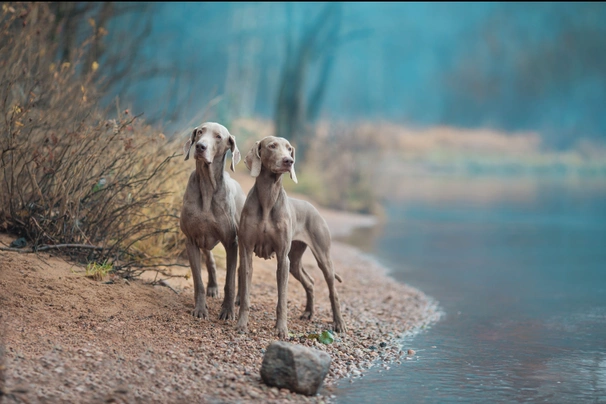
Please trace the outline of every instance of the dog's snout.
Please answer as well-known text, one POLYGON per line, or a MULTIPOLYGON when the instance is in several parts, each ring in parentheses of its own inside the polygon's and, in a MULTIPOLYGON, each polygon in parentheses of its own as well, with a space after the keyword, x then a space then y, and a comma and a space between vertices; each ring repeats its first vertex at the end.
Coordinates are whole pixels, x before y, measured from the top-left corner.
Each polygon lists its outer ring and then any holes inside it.
POLYGON ((207 148, 207 145, 202 143, 196 143, 196 150, 200 152, 204 152, 207 148))
POLYGON ((283 160, 283 164, 287 166, 291 166, 294 162, 294 160, 290 157, 284 157, 283 160))

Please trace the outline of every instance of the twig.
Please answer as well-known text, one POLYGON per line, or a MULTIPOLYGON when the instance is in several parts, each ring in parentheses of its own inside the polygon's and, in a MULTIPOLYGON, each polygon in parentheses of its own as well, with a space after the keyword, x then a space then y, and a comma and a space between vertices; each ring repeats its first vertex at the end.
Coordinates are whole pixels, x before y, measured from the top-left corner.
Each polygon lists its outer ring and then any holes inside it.
POLYGON ((144 273, 147 272, 156 272, 156 276, 152 282, 156 282, 157 277, 161 274, 162 275, 168 278, 182 278, 187 279, 189 275, 175 275, 168 273, 161 269, 154 269, 152 268, 148 269, 142 268, 138 268, 136 271, 132 269, 117 268, 116 273, 119 273, 120 271, 129 272, 139 272, 139 275, 144 273))
POLYGON ((173 288, 163 279, 159 281, 158 280, 157 284, 164 286, 170 289, 176 294, 178 295, 178 292, 173 288))
POLYGON ((89 249, 99 251, 105 250, 107 248, 97 246, 82 244, 59 244, 57 245, 45 245, 38 247, 33 247, 35 248, 25 250, 16 248, 12 248, 0 247, 0 250, 5 251, 12 251, 22 253, 34 253, 38 252, 52 249, 75 248, 89 249))
MULTIPOLYGON (((190 266, 188 265, 176 263, 162 263, 158 264, 140 265, 127 265, 130 267, 144 269, 148 268, 163 267, 177 267, 190 268, 190 266)), ((126 265, 122 266, 121 267, 121 268, 125 268, 128 266, 126 265)), ((152 270, 154 269, 149 269, 152 270)))

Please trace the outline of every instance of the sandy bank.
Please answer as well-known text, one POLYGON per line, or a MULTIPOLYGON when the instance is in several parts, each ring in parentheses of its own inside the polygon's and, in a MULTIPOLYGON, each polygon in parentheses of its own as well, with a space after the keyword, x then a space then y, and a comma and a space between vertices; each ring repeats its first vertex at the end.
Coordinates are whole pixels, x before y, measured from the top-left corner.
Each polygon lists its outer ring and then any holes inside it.
MULTIPOLYGON (((385 270, 350 246, 334 241, 332 253, 335 268, 345 281, 337 284, 348 332, 338 336, 332 345, 324 345, 302 336, 330 329, 331 314, 326 285, 312 255, 307 251, 303 264, 315 280, 316 316, 312 321, 299 320, 305 301, 304 289, 291 276, 289 282, 289 327, 293 342, 315 347, 330 353, 333 362, 320 396, 306 397, 262 385, 259 372, 264 350, 274 338, 275 310, 277 298, 275 273, 276 261, 255 258, 249 327, 249 335, 235 333, 235 321, 218 321, 221 299, 208 299, 210 320, 196 320, 189 314, 193 307, 193 289, 188 283, 174 284, 177 294, 167 287, 149 285, 145 280, 125 282, 119 279, 111 285, 85 278, 83 268, 48 254, 38 255, 0 252, 0 330, 5 352, 0 377, 6 395, 5 402, 134 402, 317 402, 330 400, 337 379, 359 376, 371 365, 381 365, 404 360, 407 347, 400 347, 397 337, 435 320, 437 315, 434 305, 422 292, 394 281, 386 275, 385 270)), ((354 227, 372 225, 374 218, 321 209, 334 235, 344 235, 354 227)), ((224 262, 219 256, 217 260, 220 286, 224 284, 224 262)), ((0 235, 0 242, 6 245, 13 239, 6 235, 0 235)), ((238 178, 247 191, 253 182, 238 178)))

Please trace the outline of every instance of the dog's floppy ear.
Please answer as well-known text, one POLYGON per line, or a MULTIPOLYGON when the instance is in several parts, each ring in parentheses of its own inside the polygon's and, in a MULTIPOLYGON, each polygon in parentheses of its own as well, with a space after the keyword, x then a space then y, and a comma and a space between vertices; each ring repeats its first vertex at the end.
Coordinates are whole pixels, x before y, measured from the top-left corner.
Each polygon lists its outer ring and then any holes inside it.
POLYGON ((235 173, 235 167, 241 159, 241 155, 236 143, 235 137, 233 135, 229 134, 229 140, 228 140, 232 154, 232 158, 230 167, 233 173, 234 171, 235 173))
POLYGON ((193 131, 190 138, 184 145, 183 151, 186 156, 184 160, 185 161, 189 160, 189 156, 191 148, 194 143, 196 137, 196 133, 198 129, 196 126, 193 131))
POLYGON ((256 177, 260 174, 261 168, 261 161, 259 149, 260 149, 261 141, 257 141, 251 149, 247 154, 244 160, 246 166, 250 171, 251 176, 256 177))
POLYGON ((296 175, 294 166, 295 162, 295 148, 291 146, 292 147, 291 152, 291 156, 293 159, 293 163, 290 169, 290 177, 295 183, 299 183, 298 182, 296 175))

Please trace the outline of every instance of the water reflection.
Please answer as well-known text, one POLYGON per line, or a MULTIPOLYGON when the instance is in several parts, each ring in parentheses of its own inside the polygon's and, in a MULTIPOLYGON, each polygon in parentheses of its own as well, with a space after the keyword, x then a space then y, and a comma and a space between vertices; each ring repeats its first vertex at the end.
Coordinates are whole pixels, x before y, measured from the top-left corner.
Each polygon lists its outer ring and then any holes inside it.
POLYGON ((405 343, 417 351, 415 359, 384 373, 374 372, 353 384, 341 383, 339 402, 408 402, 606 402, 606 211, 606 185, 598 181, 528 181, 521 185, 515 181, 491 179, 453 181, 443 188, 444 179, 402 180, 408 187, 386 202, 387 221, 372 232, 352 236, 349 241, 371 253, 391 269, 395 278, 418 287, 438 300, 446 313, 445 318, 428 331, 405 343))

